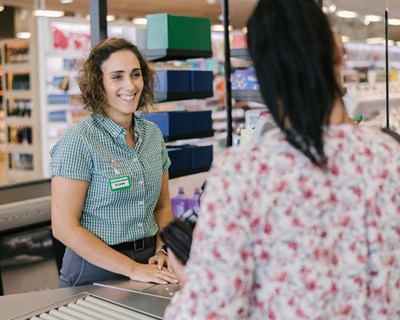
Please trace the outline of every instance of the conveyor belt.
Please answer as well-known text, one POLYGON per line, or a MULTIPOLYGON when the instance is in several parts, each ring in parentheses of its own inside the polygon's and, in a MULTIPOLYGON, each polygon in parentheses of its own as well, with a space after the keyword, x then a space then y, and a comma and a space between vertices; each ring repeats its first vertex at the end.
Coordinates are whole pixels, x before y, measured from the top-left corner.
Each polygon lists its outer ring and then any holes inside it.
POLYGON ((57 307, 52 308, 46 311, 29 318, 32 320, 42 319, 55 320, 128 320, 151 320, 156 318, 136 312, 125 307, 101 299, 87 294, 86 296, 82 297, 77 300, 72 300, 57 307))
POLYGON ((11 295, 0 297, 0 319, 14 320, 41 319, 66 320, 70 319, 83 320, 87 319, 94 320, 111 320, 128 319, 137 320, 162 319, 166 308, 175 292, 179 290, 179 284, 172 284, 160 285, 149 283, 145 283, 128 280, 122 280, 118 281, 111 281, 100 284, 77 287, 58 289, 54 289, 42 291, 11 295))

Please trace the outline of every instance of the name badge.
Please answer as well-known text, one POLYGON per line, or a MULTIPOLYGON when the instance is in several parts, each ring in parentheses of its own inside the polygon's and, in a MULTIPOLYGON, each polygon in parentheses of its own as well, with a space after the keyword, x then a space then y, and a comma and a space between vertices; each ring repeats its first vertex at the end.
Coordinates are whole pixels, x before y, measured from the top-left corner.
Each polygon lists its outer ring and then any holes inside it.
POLYGON ((115 178, 109 180, 109 183, 111 191, 117 191, 121 190, 128 189, 131 187, 131 183, 130 178, 129 176, 125 176, 121 177, 115 178))

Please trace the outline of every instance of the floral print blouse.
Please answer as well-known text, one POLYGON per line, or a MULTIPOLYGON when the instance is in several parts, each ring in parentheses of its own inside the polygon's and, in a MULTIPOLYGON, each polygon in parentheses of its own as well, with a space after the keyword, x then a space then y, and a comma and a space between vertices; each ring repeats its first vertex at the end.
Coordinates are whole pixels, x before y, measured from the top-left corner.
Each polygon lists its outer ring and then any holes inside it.
POLYGON ((324 172, 314 166, 304 155, 288 144, 279 129, 270 130, 257 144, 225 150, 214 163, 207 182, 206 192, 194 235, 191 256, 185 268, 186 286, 174 296, 166 311, 164 319, 218 320, 251 319, 317 319, 321 320, 352 319, 400 319, 400 145, 391 137, 377 130, 349 124, 328 127, 324 132, 325 150, 328 160, 328 169, 324 172))

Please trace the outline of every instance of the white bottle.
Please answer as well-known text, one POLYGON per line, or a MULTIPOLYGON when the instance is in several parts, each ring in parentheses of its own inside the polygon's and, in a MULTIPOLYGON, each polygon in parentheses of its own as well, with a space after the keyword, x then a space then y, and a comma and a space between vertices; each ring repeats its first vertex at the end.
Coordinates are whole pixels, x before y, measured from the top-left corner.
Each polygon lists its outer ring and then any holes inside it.
POLYGON ((179 187, 177 196, 172 198, 171 199, 172 206, 173 212, 174 217, 178 218, 182 216, 185 211, 186 211, 187 201, 183 187, 179 187))

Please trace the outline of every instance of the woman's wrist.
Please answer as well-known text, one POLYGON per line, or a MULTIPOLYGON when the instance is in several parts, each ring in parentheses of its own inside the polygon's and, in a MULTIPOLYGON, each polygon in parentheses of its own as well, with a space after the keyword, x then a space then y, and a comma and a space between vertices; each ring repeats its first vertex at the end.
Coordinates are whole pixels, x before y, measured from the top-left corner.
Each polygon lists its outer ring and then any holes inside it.
POLYGON ((155 252, 155 254, 162 253, 165 255, 168 255, 167 249, 165 244, 162 245, 158 247, 157 248, 155 252))

